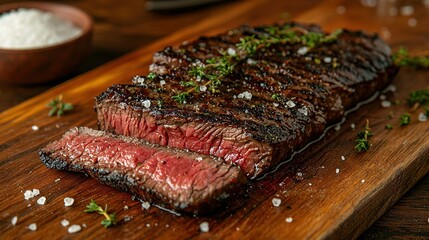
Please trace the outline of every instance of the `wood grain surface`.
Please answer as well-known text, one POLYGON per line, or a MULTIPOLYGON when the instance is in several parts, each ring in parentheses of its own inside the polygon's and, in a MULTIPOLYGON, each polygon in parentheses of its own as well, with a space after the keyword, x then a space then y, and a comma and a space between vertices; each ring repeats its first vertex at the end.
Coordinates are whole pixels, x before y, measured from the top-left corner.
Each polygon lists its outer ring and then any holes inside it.
MULTIPOLYGON (((429 83, 429 73, 403 68, 393 82, 398 91, 385 94, 389 100, 401 102, 390 108, 382 108, 378 99, 349 114, 339 130, 330 129, 324 138, 294 157, 293 161, 279 167, 276 172, 250 184, 247 199, 233 199, 225 211, 206 217, 176 216, 153 207, 143 211, 140 203, 132 200, 130 195, 116 191, 82 175, 51 170, 44 167, 38 159, 37 150, 49 142, 58 138, 69 128, 82 125, 96 127, 95 114, 93 110, 94 97, 113 83, 128 82, 134 75, 146 73, 153 53, 167 45, 176 45, 185 40, 191 40, 202 34, 211 35, 242 24, 266 24, 282 20, 290 5, 282 1, 273 1, 269 4, 264 0, 234 2, 224 7, 221 17, 215 11, 168 36, 51 89, 0 114, 0 179, 1 185, 0 214, 0 230, 2 238, 53 239, 96 239, 115 238, 130 239, 153 238, 172 239, 197 238, 302 239, 325 238, 344 239, 357 238, 370 226, 429 170, 429 122, 416 121, 419 111, 412 112, 413 120, 411 126, 399 127, 398 122, 399 115, 410 110, 404 101, 410 91, 427 87, 429 83), (90 199, 95 199, 117 213, 119 225, 111 229, 105 229, 100 225, 101 215, 82 213, 90 199), (358 155, 354 150, 354 141, 357 131, 350 128, 352 122, 359 130, 368 118, 375 134, 372 140, 373 145, 370 152, 358 155), (59 94, 63 94, 65 100, 77 106, 74 111, 60 118, 47 117, 46 103, 59 94), (24 191, 36 187, 47 200, 46 205, 38 205, 35 199, 24 200, 24 191), (69 234, 60 222, 64 218, 75 224, 86 224, 80 233, 69 234), (209 222, 210 232, 200 233, 199 224, 205 221, 209 222), (73 197, 76 203, 70 207, 64 207, 63 197, 73 197), (274 197, 282 199, 281 207, 274 207, 271 202, 274 197), (34 222, 39 227, 34 233, 25 227, 34 222), (19 216, 16 227, 9 222, 13 216, 19 216), (394 130, 384 130, 385 124, 393 124, 394 130), (31 129, 32 125, 40 126, 38 132, 31 129), (392 114, 393 120, 387 117, 392 114)), ((385 15, 382 9, 362 6, 360 2, 323 1, 293 17, 294 20, 319 23, 327 30, 343 27, 381 33, 396 50, 401 44, 409 47, 413 53, 421 53, 429 47, 429 33, 424 24, 428 12, 422 4, 415 7, 418 24, 414 27, 407 26, 410 17, 385 15), (344 6, 348 14, 338 14, 338 6, 344 6)), ((414 229, 408 237, 423 238, 428 234, 428 195, 422 195, 423 208, 405 217, 414 223, 414 229)), ((386 231, 383 236, 370 229, 361 238, 383 238, 407 235, 401 232, 401 226, 396 226, 396 231, 386 231)))

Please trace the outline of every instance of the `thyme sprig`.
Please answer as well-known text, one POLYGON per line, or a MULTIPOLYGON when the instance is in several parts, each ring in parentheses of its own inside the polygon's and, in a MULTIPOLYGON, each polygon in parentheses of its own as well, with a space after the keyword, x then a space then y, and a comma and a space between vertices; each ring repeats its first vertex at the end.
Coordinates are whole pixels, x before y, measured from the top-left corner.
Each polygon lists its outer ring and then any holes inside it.
POLYGON ((367 118, 365 126, 363 130, 359 132, 357 136, 355 149, 359 152, 368 151, 370 147, 370 143, 369 140, 373 135, 373 134, 369 125, 369 121, 367 118))
POLYGON ((105 209, 104 209, 100 206, 92 199, 91 198, 91 202, 87 205, 85 210, 83 211, 89 213, 96 212, 105 217, 106 218, 102 220, 101 224, 106 228, 116 225, 116 214, 114 213, 109 214, 107 208, 107 204, 105 207, 105 209))
POLYGON ((399 50, 393 54, 392 58, 395 65, 400 66, 407 66, 415 68, 429 68, 429 56, 413 56, 415 57, 410 56, 408 50, 402 47, 399 50))
POLYGON ((186 102, 191 95, 191 93, 199 90, 199 86, 195 82, 207 81, 201 86, 205 86, 210 92, 214 93, 218 92, 223 79, 233 71, 238 62, 250 57, 254 56, 259 49, 266 48, 276 44, 301 44, 309 49, 313 48, 320 44, 334 42, 342 32, 341 28, 327 35, 322 33, 307 31, 303 29, 289 26, 285 26, 270 26, 263 29, 262 33, 255 35, 247 36, 240 38, 240 42, 235 45, 236 49, 231 48, 220 51, 220 56, 208 59, 205 63, 197 64, 190 69, 188 73, 194 80, 190 86, 191 88, 172 97, 175 101, 182 104, 186 102))
POLYGON ((427 89, 421 89, 410 93, 408 98, 407 101, 410 106, 413 106, 413 110, 416 110, 419 106, 424 105, 429 103, 429 88, 427 89))
POLYGON ((47 106, 51 108, 48 114, 49 116, 53 116, 56 115, 59 117, 63 115, 66 111, 69 111, 73 109, 75 107, 70 103, 64 103, 63 100, 63 95, 61 94, 59 95, 49 102, 47 106))
POLYGON ((400 126, 405 126, 410 124, 411 122, 411 114, 407 113, 402 113, 404 114, 401 114, 399 119, 400 121, 400 126))

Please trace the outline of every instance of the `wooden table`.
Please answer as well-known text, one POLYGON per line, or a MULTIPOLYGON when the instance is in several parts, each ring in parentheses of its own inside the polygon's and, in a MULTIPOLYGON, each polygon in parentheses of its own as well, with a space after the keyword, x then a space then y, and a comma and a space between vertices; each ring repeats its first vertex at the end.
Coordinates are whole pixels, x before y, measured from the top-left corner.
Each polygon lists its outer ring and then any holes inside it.
MULTIPOLYGON (((256 8, 247 1, 232 1, 207 7, 177 12, 161 12, 156 13, 146 11, 143 0, 118 1, 112 0, 76 1, 66 0, 61 2, 81 8, 93 17, 95 24, 93 44, 93 52, 80 68, 70 79, 100 66, 138 48, 148 45, 182 29, 187 29, 191 26, 201 21, 214 22, 225 15, 231 15, 231 9, 239 10, 244 23, 252 24, 252 19, 257 19, 264 15, 267 24, 274 20, 304 19, 318 21, 320 11, 331 11, 335 13, 324 19, 329 23, 328 29, 345 26, 352 27, 357 26, 369 31, 377 31, 395 48, 401 45, 407 46, 413 52, 422 52, 429 48, 429 31, 427 27, 429 23, 429 8, 424 6, 420 1, 379 1, 378 7, 364 6, 358 2, 329 0, 323 1, 271 1, 256 8), (413 6, 414 12, 409 16, 401 15, 401 7, 407 5, 413 6), (399 16, 393 16, 396 8, 399 16), (416 21, 418 26, 410 27, 416 21)), ((361 235, 361 239, 397 238, 423 238, 429 236, 429 176, 427 175, 413 187, 389 210, 366 231, 361 235)), ((57 82, 39 86, 26 87, 20 86, 0 86, 0 112, 10 108, 26 100, 67 80, 60 78, 57 82)), ((225 24, 225 29, 236 25, 225 24)), ((406 13, 406 7, 402 9, 406 13)), ((2 3, 11 1, 0 1, 2 3)))

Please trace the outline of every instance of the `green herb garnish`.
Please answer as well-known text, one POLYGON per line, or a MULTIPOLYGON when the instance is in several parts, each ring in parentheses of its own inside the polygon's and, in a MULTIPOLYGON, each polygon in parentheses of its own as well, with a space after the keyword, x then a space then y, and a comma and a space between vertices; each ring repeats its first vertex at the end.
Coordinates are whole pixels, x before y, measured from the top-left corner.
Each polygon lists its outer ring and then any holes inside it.
POLYGON ((155 78, 156 78, 157 75, 153 72, 150 72, 146 77, 147 79, 152 80, 155 78))
POLYGON ((359 152, 368 151, 370 147, 370 143, 369 140, 373 135, 369 125, 369 120, 367 120, 365 126, 363 130, 359 132, 357 136, 355 149, 359 152))
POLYGON ((400 126, 405 126, 410 124, 411 120, 411 115, 408 113, 403 113, 405 114, 401 114, 400 117, 400 126))
POLYGON ((100 206, 93 200, 91 198, 91 202, 87 205, 85 210, 83 211, 89 213, 96 212, 105 217, 106 218, 102 220, 101 224, 106 228, 116 225, 116 217, 115 213, 108 214, 107 209, 107 204, 105 207, 105 209, 104 209, 100 206))
POLYGON ((180 84, 181 86, 186 87, 194 87, 196 85, 195 82, 190 81, 184 82, 186 81, 181 81, 180 84))
POLYGON ((62 94, 59 95, 49 102, 47 106, 51 108, 48 114, 49 116, 53 116, 56 115, 59 117, 63 115, 66 111, 69 111, 73 109, 75 107, 70 103, 64 103, 62 94))
POLYGON ((172 97, 176 102, 183 104, 185 104, 188 97, 189 97, 189 93, 187 92, 182 92, 172 97))
POLYGON ((421 104, 423 105, 429 103, 429 89, 421 89, 423 90, 418 90, 410 93, 410 94, 407 100, 409 105, 412 106, 416 104, 421 104))
POLYGON ((279 94, 272 94, 271 97, 273 100, 279 100, 280 96, 279 94))
POLYGON ((394 128, 393 127, 391 124, 386 124, 385 126, 385 130, 386 129, 390 130, 394 128))
MULTIPOLYGON (((219 88, 222 80, 233 71, 237 63, 256 54, 259 49, 263 49, 275 44, 301 44, 311 49, 320 44, 325 43, 329 43, 335 41, 342 32, 342 30, 337 30, 327 35, 323 33, 311 32, 293 27, 289 26, 270 26, 263 29, 263 33, 256 35, 246 36, 240 39, 240 42, 235 45, 236 49, 230 48, 226 51, 220 51, 221 56, 206 60, 206 64, 202 64, 192 67, 187 73, 198 82, 206 81, 202 86, 206 86, 209 91, 213 93, 219 92, 219 88)), ((179 93, 172 97, 176 102, 184 104, 189 97, 191 93, 199 89, 194 80, 185 83, 194 83, 192 85, 180 83, 184 87, 193 87, 185 91, 179 93)), ((316 62, 322 63, 320 58, 316 62)), ((334 62, 334 69, 336 67, 334 62)))
POLYGON ((392 58, 395 65, 400 66, 407 66, 415 68, 428 68, 429 66, 429 56, 417 56, 411 57, 409 54, 408 50, 402 47, 397 51, 397 52, 393 54, 392 58))

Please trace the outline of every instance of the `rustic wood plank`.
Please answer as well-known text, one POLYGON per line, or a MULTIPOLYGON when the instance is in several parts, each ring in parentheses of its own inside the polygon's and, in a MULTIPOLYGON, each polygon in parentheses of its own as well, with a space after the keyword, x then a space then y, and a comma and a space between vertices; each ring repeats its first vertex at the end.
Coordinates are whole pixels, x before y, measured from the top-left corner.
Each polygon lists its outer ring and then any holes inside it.
MULTIPOLYGON (((229 204, 231 209, 206 217, 176 216, 153 207, 148 210, 142 210, 139 203, 131 200, 130 196, 103 185, 82 175, 51 170, 44 167, 38 159, 37 150, 48 142, 59 137, 70 127, 81 125, 96 127, 95 114, 92 109, 93 97, 113 83, 128 82, 133 75, 146 73, 153 52, 165 46, 192 39, 201 34, 214 34, 243 23, 258 24, 276 22, 283 11, 281 1, 269 7, 273 12, 258 11, 257 17, 244 14, 254 9, 264 9, 265 1, 259 0, 238 4, 219 18, 210 18, 194 25, 50 90, 0 114, 0 160, 0 179, 2 183, 0 205, 0 230, 3 237, 44 238, 54 239, 73 237, 60 224, 61 219, 67 219, 73 224, 86 224, 86 228, 74 236, 81 238, 121 238, 125 239, 158 238, 182 239, 187 238, 253 238, 258 235, 268 239, 343 238, 355 238, 366 229, 429 170, 429 124, 415 121, 408 127, 398 127, 398 115, 410 109, 405 103, 386 109, 380 107, 380 103, 377 99, 349 115, 339 132, 331 128, 323 139, 295 157, 293 161, 279 167, 276 172, 250 184, 246 199, 236 199, 229 204), (99 224, 101 217, 95 214, 84 214, 83 210, 91 198, 106 204, 118 214, 119 226, 106 230, 99 224), (371 151, 364 154, 357 154, 354 150, 354 140, 357 130, 353 131, 349 126, 353 123, 360 129, 368 118, 375 134, 371 151), (60 118, 48 118, 45 103, 61 92, 66 100, 76 104, 76 110, 60 118), (44 207, 36 204, 37 198, 23 201, 23 191, 34 188, 40 189, 41 196, 47 196, 47 203, 44 207), (210 222, 210 233, 200 233, 199 224, 204 221, 210 222), (63 197, 73 197, 76 201, 72 207, 63 207, 63 197), (24 227, 35 221, 39 229, 33 233, 24 227), (275 197, 283 201, 279 208, 273 207, 271 200, 275 197), (18 226, 11 226, 10 219, 18 215, 18 226), (387 122, 395 126, 391 131, 383 129, 387 122), (38 125, 40 130, 32 132, 31 125, 38 125), (387 119, 391 111, 395 115, 392 120, 387 119), (285 220, 290 217, 294 220, 290 223, 285 220), (131 221, 125 221, 125 217, 132 217, 131 221)), ((328 4, 321 4, 296 19, 303 21, 318 22, 328 29, 340 27, 361 28, 377 32, 386 23, 382 20, 375 24, 368 25, 369 18, 358 20, 336 15, 337 1, 329 1, 328 4)), ((429 83, 428 73, 404 69, 393 82, 399 91, 387 94, 389 100, 404 100, 410 91, 427 87, 429 83)), ((393 38, 392 45, 410 41, 409 36, 398 32, 398 38, 393 38)), ((352 2, 347 9, 365 12, 373 9, 361 9, 352 2)), ((428 47, 427 43, 413 45, 415 52, 428 47)), ((403 27, 402 31, 407 34, 408 28, 403 27)), ((413 112, 414 120, 419 112, 413 112)), ((419 34, 412 39, 420 39, 419 34)))

